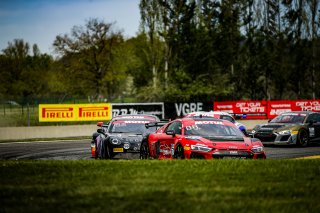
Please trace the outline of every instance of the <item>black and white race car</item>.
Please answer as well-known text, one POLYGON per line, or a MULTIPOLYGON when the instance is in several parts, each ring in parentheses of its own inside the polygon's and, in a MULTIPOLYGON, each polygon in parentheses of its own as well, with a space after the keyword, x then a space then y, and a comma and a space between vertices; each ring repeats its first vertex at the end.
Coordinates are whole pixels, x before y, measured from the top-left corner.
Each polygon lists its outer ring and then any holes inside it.
POLYGON ((93 158, 106 159, 111 159, 117 157, 121 158, 130 154, 137 154, 137 158, 139 157, 141 141, 147 134, 156 130, 156 126, 146 128, 146 124, 151 123, 155 123, 160 122, 159 118, 153 115, 136 114, 134 115, 123 115, 114 117, 111 121, 105 124, 102 122, 98 122, 99 129, 93 135, 91 143, 91 154, 93 158))
POLYGON ((309 143, 314 142, 320 142, 320 112, 304 111, 293 111, 291 112, 285 112, 279 115, 265 124, 260 124, 255 126, 251 132, 250 136, 261 140, 263 144, 280 145, 296 145, 302 147, 309 145, 309 143))

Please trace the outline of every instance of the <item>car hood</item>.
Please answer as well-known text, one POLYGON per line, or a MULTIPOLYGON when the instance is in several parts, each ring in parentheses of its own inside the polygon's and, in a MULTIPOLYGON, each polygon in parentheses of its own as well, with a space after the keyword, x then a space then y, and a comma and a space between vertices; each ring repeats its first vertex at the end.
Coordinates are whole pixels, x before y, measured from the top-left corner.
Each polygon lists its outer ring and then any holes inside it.
POLYGON ((267 124, 262 124, 258 126, 255 128, 257 131, 262 130, 267 130, 271 131, 276 130, 286 129, 301 125, 302 124, 290 123, 269 123, 267 124))
POLYGON ((211 146, 209 147, 213 146, 217 149, 247 149, 253 146, 254 145, 250 138, 245 137, 240 140, 235 141, 233 140, 225 140, 227 139, 220 140, 208 138, 200 137, 196 138, 196 137, 192 140, 195 142, 200 143, 204 145, 211 146))
POLYGON ((132 142, 141 142, 143 138, 143 135, 142 134, 128 133, 113 133, 108 135, 111 137, 116 137, 122 140, 124 140, 132 142))

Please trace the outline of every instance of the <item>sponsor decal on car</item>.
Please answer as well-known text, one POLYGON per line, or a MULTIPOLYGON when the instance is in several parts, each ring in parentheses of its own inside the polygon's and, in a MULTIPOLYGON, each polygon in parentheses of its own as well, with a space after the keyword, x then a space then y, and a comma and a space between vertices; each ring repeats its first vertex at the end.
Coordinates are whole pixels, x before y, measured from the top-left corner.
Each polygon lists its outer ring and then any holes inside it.
POLYGON ((214 124, 223 125, 223 122, 219 121, 196 121, 195 124, 214 124))
POLYGON ((162 153, 164 155, 171 155, 171 150, 170 146, 166 144, 162 144, 161 146, 160 144, 160 153, 162 153))
POLYGON ((184 150, 188 150, 187 151, 191 149, 190 146, 184 146, 184 150))
POLYGON ((123 148, 113 148, 113 152, 123 152, 123 148))
POLYGON ((129 120, 127 121, 123 121, 126 123, 131 123, 129 124, 136 123, 138 124, 141 123, 139 124, 143 123, 141 124, 150 123, 150 121, 137 121, 133 120, 129 120))

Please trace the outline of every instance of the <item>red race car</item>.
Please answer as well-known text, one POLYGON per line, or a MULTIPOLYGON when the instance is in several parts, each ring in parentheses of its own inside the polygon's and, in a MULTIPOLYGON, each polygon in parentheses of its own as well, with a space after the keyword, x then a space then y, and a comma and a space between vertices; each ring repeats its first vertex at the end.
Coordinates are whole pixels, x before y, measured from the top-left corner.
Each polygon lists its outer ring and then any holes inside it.
MULTIPOLYGON (((225 120, 207 117, 207 118, 187 118, 183 118, 174 120, 166 124, 144 138, 141 144, 140 151, 140 159, 213 159, 237 158, 238 159, 265 159, 266 157, 263 145, 259 139, 246 137, 238 128, 237 126, 229 121, 225 120)), ((152 125, 152 123, 146 125, 152 125)))

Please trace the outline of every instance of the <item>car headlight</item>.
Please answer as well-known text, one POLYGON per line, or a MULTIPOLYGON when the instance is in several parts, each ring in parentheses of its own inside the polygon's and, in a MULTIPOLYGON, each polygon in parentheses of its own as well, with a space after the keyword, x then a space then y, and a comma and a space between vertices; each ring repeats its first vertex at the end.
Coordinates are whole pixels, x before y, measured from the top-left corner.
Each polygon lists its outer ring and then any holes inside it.
POLYGON ((254 134, 257 132, 254 130, 252 130, 251 133, 254 134))
POLYGON ((278 134, 285 135, 291 134, 292 131, 290 130, 284 130, 279 132, 278 133, 278 134))
POLYGON ((259 125, 257 125, 253 127, 253 130, 257 131, 262 127, 259 125))
POLYGON ((205 145, 199 145, 201 144, 197 145, 191 145, 191 150, 196 151, 209 152, 213 149, 205 145))
POLYGON ((117 145, 121 144, 121 142, 118 138, 112 137, 114 138, 110 138, 110 142, 115 145, 117 145))
POLYGON ((264 151, 264 147, 262 146, 252 146, 254 147, 250 150, 255 153, 259 153, 264 151))

